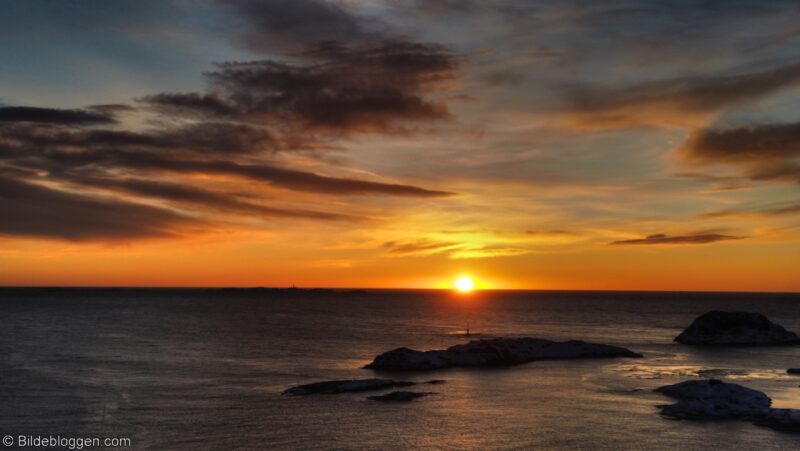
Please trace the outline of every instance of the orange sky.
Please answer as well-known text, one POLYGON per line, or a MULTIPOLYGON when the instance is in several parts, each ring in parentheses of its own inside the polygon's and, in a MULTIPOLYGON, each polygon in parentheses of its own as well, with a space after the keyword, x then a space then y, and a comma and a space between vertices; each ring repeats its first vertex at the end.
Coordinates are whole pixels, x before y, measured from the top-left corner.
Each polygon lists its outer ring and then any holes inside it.
POLYGON ((309 0, 271 10, 271 3, 221 2, 193 8, 182 2, 143 3, 124 15, 109 9, 29 10, 21 1, 0 18, 5 40, 0 56, 17 62, 0 77, 0 285, 449 287, 458 275, 471 274, 480 288, 800 291, 800 64, 795 16, 782 6, 684 10, 657 2, 637 12, 616 9, 611 1, 579 8, 557 3, 517 9, 469 6, 309 0))

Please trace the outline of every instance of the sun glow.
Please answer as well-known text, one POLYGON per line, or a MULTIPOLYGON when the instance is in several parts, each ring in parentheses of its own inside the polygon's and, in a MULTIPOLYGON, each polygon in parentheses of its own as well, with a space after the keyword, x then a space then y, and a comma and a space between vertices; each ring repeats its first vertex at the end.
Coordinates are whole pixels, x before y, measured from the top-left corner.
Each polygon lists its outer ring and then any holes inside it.
POLYGON ((470 277, 466 276, 462 276, 455 280, 455 288, 459 291, 463 293, 467 293, 473 291, 475 286, 474 281, 470 277))

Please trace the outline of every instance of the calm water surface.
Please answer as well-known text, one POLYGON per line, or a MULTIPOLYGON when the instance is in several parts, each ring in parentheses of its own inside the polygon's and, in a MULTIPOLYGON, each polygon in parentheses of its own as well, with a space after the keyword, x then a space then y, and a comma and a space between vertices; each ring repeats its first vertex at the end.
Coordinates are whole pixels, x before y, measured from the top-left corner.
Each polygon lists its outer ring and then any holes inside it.
POLYGON ((719 377, 768 392, 778 407, 800 407, 800 377, 785 374, 785 368, 800 366, 800 347, 719 349, 686 347, 671 340, 698 315, 713 309, 759 311, 790 329, 800 331, 800 295, 652 293, 537 292, 478 293, 467 297, 435 292, 276 293, 265 291, 181 290, 0 290, 3 326, 0 330, 0 433, 131 438, 134 449, 416 449, 800 449, 800 437, 736 421, 696 422, 666 420, 658 415, 656 406, 669 401, 651 389, 690 378, 719 377), (623 359, 539 362, 506 369, 453 369, 420 374, 386 376, 409 380, 447 379, 446 384, 421 388, 439 394, 402 405, 366 401, 366 394, 285 398, 279 394, 289 386, 321 380, 374 377, 377 373, 359 368, 381 352, 402 346, 429 350, 467 341, 461 334, 468 325, 472 332, 488 336, 531 336, 555 339, 579 339, 621 345, 646 355, 644 359, 623 359))

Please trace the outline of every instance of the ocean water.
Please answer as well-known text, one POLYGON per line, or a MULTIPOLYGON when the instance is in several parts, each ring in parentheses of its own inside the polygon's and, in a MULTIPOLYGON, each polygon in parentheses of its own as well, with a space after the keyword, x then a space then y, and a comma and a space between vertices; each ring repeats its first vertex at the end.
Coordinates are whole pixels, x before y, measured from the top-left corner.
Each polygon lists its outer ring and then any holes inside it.
POLYGON ((800 377, 785 374, 786 367, 800 367, 800 347, 711 349, 683 346, 671 340, 698 315, 712 309, 757 311, 795 331, 800 331, 800 295, 715 293, 485 292, 465 296, 433 291, 278 292, 266 290, 1 289, 0 294, 0 394, 0 435, 130 438, 130 449, 183 450, 216 449, 601 449, 800 449, 800 436, 736 421, 679 421, 662 418, 655 406, 671 401, 651 390, 665 384, 698 377, 718 377, 767 392, 779 407, 800 407, 800 377), (442 348, 468 340, 462 334, 468 326, 476 339, 482 336, 530 336, 554 339, 579 339, 624 346, 644 354, 646 358, 539 362, 503 369, 453 369, 416 374, 378 375, 407 380, 446 379, 446 384, 413 388, 438 394, 402 405, 365 400, 370 393, 292 397, 280 396, 290 386, 324 380, 375 377, 377 373, 360 368, 377 354, 401 346, 423 349, 442 348))

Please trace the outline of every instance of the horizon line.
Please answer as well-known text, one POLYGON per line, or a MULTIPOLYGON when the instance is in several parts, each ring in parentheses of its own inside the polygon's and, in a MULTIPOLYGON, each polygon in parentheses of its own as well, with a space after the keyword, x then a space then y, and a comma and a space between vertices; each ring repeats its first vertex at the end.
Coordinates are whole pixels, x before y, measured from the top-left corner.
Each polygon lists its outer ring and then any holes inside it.
MULTIPOLYGON (((252 290, 256 289, 273 290, 335 290, 392 291, 437 291, 448 292, 456 291, 452 288, 420 287, 337 287, 315 286, 266 286, 262 285, 248 286, 211 286, 155 285, 150 286, 124 285, 0 285, 0 290, 9 289, 126 289, 131 290, 140 289, 151 290, 164 289, 187 290, 195 289, 200 290, 220 290, 224 289, 237 290, 252 290)), ((549 289, 537 288, 486 288, 484 289, 475 289, 474 292, 585 292, 600 293, 604 292, 613 293, 700 293, 719 294, 730 293, 753 294, 783 294, 800 295, 800 291, 740 290, 694 290, 672 289, 571 289, 553 288, 549 289)))

